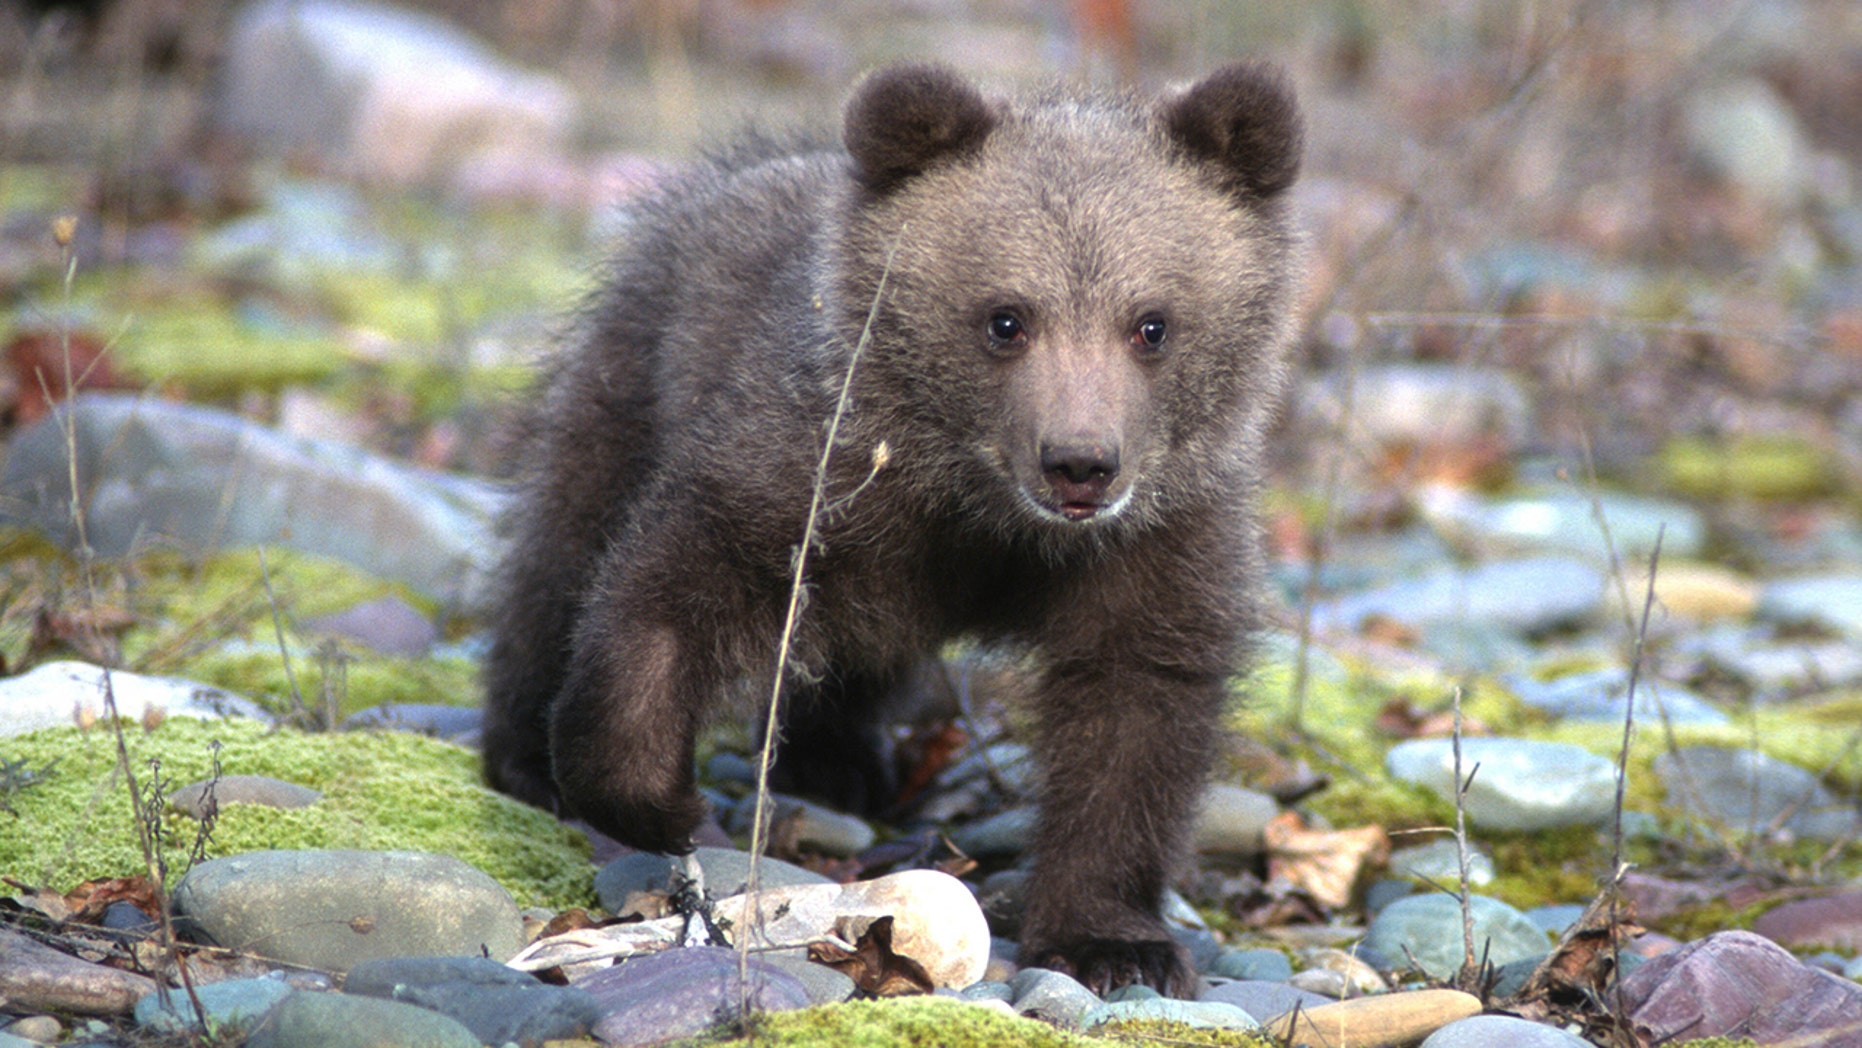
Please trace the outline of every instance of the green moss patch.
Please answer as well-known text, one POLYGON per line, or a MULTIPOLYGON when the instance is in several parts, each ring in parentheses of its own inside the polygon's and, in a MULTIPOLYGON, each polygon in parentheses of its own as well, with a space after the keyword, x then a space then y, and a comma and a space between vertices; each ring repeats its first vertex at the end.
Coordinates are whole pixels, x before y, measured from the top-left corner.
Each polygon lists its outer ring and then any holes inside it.
MULTIPOLYGON (((477 755, 454 745, 403 732, 306 734, 239 720, 208 722, 173 717, 152 731, 126 728, 132 770, 145 790, 156 771, 167 791, 211 775, 215 741, 222 773, 266 775, 320 790, 324 799, 297 811, 228 804, 221 810, 205 853, 209 858, 265 849, 407 849, 454 855, 499 880, 522 905, 592 905, 592 873, 586 839, 547 814, 495 793, 480 784, 477 755)), ((65 890, 86 879, 144 873, 128 792, 119 774, 114 732, 98 727, 48 730, 0 740, 0 760, 36 769, 52 764, 42 781, 8 794, 12 815, 0 811, 0 872, 23 882, 65 890)), ((197 823, 169 810, 163 828, 170 880, 179 879, 197 823)))
POLYGON ((695 1043, 756 1045, 760 1048, 811 1048, 820 1044, 851 1048, 989 1048, 1000 1045, 1014 1045, 1020 1048, 1082 1048, 1107 1042, 1069 1033, 1041 1021, 1009 1016, 992 1009, 942 998, 917 997, 851 1002, 772 1014, 762 1017, 749 1035, 695 1043))

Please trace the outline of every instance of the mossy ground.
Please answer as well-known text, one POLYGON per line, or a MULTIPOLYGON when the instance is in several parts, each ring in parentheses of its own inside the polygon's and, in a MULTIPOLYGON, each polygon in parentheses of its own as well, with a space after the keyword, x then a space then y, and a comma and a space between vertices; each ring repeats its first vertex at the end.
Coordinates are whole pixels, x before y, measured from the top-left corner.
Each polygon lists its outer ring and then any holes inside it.
POLYGON ((772 1048, 832 1045, 842 1048, 979 1048, 1012 1044, 1020 1048, 1080 1048, 1121 1044, 1178 1044, 1265 1048, 1270 1042, 1242 1032, 1192 1028, 1181 1024, 1157 1022, 1118 1024, 1100 1028, 1091 1036, 1064 1031, 1039 1020, 1015 1017, 966 1003, 935 997, 913 997, 843 1003, 760 1016, 753 1030, 743 1034, 689 1042, 693 1045, 753 1045, 772 1048))
MULTIPOLYGON (((125 726, 131 768, 144 790, 157 773, 167 791, 211 775, 216 741, 221 773, 268 775, 323 791, 322 801, 291 811, 226 804, 213 827, 206 858, 265 849, 325 848, 408 849, 453 855, 489 873, 523 905, 592 905, 592 873, 586 840, 548 815, 482 787, 475 754, 447 743, 397 731, 317 734, 271 729, 246 720, 203 722, 176 716, 151 731, 125 726)), ((63 728, 0 739, 0 760, 47 771, 42 782, 13 791, 4 798, 13 813, 0 812, 0 873, 22 882, 66 891, 82 880, 146 872, 131 814, 130 794, 119 773, 114 733, 100 724, 87 730, 63 728)), ((172 810, 165 813, 163 844, 171 880, 180 876, 198 824, 172 810)))

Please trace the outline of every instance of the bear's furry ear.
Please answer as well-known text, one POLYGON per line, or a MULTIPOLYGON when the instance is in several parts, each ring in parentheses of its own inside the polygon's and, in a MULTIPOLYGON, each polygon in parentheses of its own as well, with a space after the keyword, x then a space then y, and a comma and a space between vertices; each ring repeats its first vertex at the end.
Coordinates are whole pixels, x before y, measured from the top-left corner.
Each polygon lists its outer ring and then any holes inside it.
POLYGON ((861 183, 879 193, 920 172, 942 157, 970 152, 979 147, 995 124, 995 114, 978 90, 949 69, 933 65, 901 65, 881 69, 865 77, 846 106, 843 138, 861 183))
POLYGON ((1195 157, 1214 164, 1225 173, 1231 188, 1261 197, 1273 196, 1291 186, 1297 177, 1302 153, 1303 123, 1290 85, 1281 70, 1268 64, 1239 63, 1218 70, 1164 105, 1163 120, 1169 134, 1195 157))

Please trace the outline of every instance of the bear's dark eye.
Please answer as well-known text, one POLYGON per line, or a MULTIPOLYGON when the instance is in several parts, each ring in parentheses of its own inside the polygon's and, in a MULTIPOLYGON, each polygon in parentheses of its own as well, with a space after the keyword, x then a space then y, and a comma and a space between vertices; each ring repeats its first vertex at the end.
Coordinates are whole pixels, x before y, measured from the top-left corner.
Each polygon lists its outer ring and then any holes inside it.
POLYGON ((1166 342, 1167 328, 1165 320, 1160 317, 1153 316, 1142 319, 1134 330, 1132 336, 1132 342, 1135 347, 1145 352, 1155 352, 1161 350, 1166 342))
POLYGON ((987 321, 987 330, 991 342, 999 347, 1008 347, 1025 339, 1025 328, 1019 318, 1012 313, 1003 311, 992 314, 987 321))

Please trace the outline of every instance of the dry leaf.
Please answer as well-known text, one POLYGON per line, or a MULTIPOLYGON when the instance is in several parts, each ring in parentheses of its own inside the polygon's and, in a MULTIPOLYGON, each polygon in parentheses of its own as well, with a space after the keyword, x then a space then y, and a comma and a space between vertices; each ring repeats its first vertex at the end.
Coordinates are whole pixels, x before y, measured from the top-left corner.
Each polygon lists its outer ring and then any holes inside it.
POLYGON ((1284 812, 1271 819, 1264 828, 1269 880, 1283 880, 1302 889, 1323 905, 1335 909, 1349 904, 1353 889, 1367 864, 1384 862, 1390 851, 1389 837, 1381 827, 1369 826, 1343 831, 1313 830, 1294 812, 1284 812))
MULTIPOLYGON (((871 920, 853 941, 853 949, 849 951, 831 943, 817 943, 809 946, 809 959, 836 969, 851 978, 859 989, 877 996, 896 996, 930 993, 936 984, 917 961, 893 952, 891 945, 893 920, 892 916, 882 916, 871 920)), ((839 920, 837 930, 843 940, 847 940, 863 917, 848 917, 839 920)))

